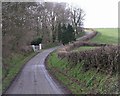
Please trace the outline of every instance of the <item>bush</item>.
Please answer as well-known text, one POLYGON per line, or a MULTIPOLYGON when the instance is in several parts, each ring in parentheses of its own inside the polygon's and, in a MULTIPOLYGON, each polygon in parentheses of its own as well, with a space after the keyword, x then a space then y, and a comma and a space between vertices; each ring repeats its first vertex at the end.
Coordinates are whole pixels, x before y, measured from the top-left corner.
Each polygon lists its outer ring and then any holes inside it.
POLYGON ((31 43, 31 45, 38 45, 42 42, 42 38, 38 37, 40 38, 34 39, 31 43))

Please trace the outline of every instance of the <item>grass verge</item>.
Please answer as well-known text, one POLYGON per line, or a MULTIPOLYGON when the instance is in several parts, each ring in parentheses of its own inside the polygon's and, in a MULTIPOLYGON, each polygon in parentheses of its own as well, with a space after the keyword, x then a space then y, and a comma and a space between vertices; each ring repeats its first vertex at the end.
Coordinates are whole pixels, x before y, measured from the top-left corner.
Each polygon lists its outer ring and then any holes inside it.
POLYGON ((48 62, 47 67, 50 72, 51 70, 51 74, 52 72, 56 78, 60 81, 74 94, 96 94, 98 93, 103 94, 108 93, 106 94, 115 93, 113 94, 117 93, 117 76, 114 75, 112 76, 107 75, 96 71, 97 70, 92 69, 86 72, 85 73, 82 69, 82 64, 78 64, 75 66, 70 67, 72 66, 70 66, 68 61, 65 58, 63 59, 62 60, 57 57, 57 53, 55 51, 53 54, 52 52, 47 61, 48 62))
POLYGON ((4 93, 6 90, 14 80, 15 78, 21 70, 25 64, 26 63, 34 56, 38 53, 33 53, 32 51, 32 53, 25 55, 19 54, 18 56, 18 54, 13 57, 9 62, 10 66, 9 65, 9 69, 6 76, 4 78, 2 82, 2 92, 4 93))
POLYGON ((78 48, 76 48, 72 51, 80 51, 91 50, 96 48, 100 48, 99 47, 91 46, 82 46, 78 48))

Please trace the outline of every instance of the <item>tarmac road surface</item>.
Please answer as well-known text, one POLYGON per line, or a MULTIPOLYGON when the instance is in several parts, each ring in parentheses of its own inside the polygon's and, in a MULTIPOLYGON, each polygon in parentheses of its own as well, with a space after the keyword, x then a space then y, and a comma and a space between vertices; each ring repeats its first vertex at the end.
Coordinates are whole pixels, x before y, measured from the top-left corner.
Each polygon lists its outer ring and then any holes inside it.
POLYGON ((50 52, 54 51, 57 47, 55 48, 48 49, 38 54, 30 60, 29 60, 20 73, 17 77, 13 82, 11 86, 8 89, 5 94, 64 94, 61 88, 50 76, 45 68, 44 62, 46 57, 47 57, 50 52))

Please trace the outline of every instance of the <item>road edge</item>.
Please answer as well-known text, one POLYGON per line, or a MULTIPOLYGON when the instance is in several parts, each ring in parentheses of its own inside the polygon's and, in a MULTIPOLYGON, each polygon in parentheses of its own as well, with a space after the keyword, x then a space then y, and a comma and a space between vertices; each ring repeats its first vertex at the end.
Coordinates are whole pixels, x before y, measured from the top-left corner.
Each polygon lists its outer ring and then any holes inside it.
POLYGON ((52 73, 49 69, 48 71, 48 65, 47 67, 48 63, 48 60, 50 55, 57 50, 57 49, 49 53, 47 57, 45 59, 45 63, 44 61, 45 67, 45 68, 50 76, 53 80, 60 88, 63 92, 65 94, 72 94, 71 90, 68 89, 61 81, 57 79, 55 75, 53 74, 52 73))
MULTIPOLYGON (((38 52, 29 58, 28 58, 28 60, 25 61, 22 67, 20 68, 19 72, 15 76, 12 81, 10 82, 9 86, 2 92, 2 96, 4 96, 4 95, 6 96, 5 94, 7 90, 9 89, 13 82, 17 79, 18 76, 20 75, 23 68, 24 68, 27 62, 29 62, 29 60, 31 60, 32 58, 39 54, 39 52, 38 52)), ((27 58, 27 57, 26 58, 27 58)))

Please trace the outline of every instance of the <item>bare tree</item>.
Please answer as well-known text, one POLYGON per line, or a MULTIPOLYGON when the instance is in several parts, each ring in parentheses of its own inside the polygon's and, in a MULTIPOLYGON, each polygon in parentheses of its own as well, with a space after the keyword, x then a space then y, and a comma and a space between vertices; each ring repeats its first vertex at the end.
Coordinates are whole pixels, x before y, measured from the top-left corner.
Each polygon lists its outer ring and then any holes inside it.
POLYGON ((75 29, 75 33, 77 36, 78 32, 78 28, 80 28, 79 32, 80 31, 82 31, 83 25, 83 23, 85 15, 84 11, 80 8, 71 8, 71 15, 72 23, 75 29))

